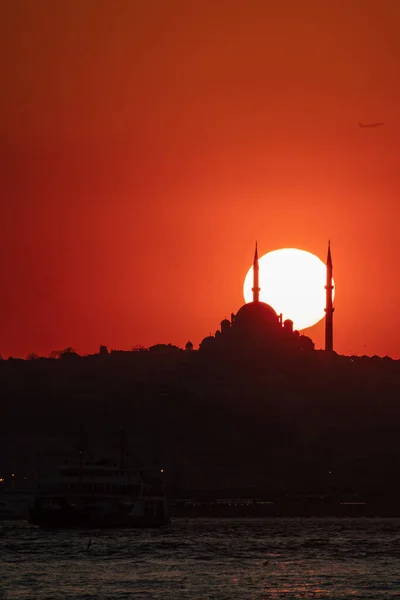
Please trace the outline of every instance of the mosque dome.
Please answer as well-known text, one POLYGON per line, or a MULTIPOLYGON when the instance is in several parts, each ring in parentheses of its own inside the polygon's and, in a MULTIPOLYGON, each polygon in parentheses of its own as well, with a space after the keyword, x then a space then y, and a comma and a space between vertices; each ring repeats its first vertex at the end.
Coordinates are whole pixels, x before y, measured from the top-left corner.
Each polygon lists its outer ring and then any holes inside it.
POLYGON ((258 301, 247 303, 240 308, 235 318, 235 323, 236 327, 253 329, 255 328, 264 330, 266 328, 274 328, 279 325, 279 318, 273 307, 263 302, 258 301))

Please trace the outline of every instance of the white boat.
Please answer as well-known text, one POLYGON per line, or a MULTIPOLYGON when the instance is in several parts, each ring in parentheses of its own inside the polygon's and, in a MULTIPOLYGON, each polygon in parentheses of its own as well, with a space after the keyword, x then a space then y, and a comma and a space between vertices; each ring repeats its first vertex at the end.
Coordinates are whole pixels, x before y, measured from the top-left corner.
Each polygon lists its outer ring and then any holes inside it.
POLYGON ((164 525, 169 521, 168 506, 163 479, 163 470, 158 467, 135 466, 103 459, 98 461, 86 462, 81 458, 78 464, 65 464, 58 467, 55 478, 39 482, 38 489, 30 513, 30 521, 38 525, 62 527, 120 527, 124 526, 135 527, 156 527, 164 525))

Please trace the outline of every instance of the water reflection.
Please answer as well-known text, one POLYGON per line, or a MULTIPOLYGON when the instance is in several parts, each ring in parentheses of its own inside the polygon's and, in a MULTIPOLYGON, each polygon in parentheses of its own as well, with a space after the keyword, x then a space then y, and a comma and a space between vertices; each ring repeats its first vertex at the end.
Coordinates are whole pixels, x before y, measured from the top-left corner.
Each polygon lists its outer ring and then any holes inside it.
POLYGON ((0 525, 1 579, 1 598, 7 600, 34 598, 38 600, 73 598, 79 600, 143 599, 164 600, 201 600, 211 598, 215 600, 260 600, 268 598, 342 600, 349 598, 383 600, 398 598, 400 562, 400 520, 328 520, 324 519, 239 521, 207 520, 175 520, 170 527, 161 531, 151 531, 45 532, 24 524, 4 524, 0 525), (90 550, 86 551, 89 539, 93 539, 90 550))

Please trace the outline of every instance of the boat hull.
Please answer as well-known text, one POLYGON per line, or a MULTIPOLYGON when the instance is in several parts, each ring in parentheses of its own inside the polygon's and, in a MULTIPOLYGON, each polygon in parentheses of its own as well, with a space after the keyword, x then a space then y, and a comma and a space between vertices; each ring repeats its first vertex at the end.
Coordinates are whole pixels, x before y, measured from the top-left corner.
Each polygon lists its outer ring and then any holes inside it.
POLYGON ((61 500, 57 503, 48 503, 37 500, 30 511, 30 523, 41 526, 56 528, 114 528, 118 527, 149 528, 161 527, 169 523, 169 517, 163 501, 153 502, 144 506, 144 510, 134 512, 130 508, 122 506, 117 508, 109 506, 83 505, 78 506, 69 504, 61 500))
POLYGON ((145 528, 155 528, 164 526, 169 523, 169 518, 164 516, 154 518, 150 518, 146 516, 137 516, 126 514, 93 515, 77 511, 59 510, 61 511, 40 511, 32 509, 29 520, 31 524, 52 528, 145 528))

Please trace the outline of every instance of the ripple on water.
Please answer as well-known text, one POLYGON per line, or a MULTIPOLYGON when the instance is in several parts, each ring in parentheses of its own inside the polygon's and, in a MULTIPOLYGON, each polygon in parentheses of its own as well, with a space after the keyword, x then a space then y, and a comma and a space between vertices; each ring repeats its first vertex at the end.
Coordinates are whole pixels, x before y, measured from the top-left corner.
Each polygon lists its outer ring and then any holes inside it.
POLYGON ((121 600, 125 598, 161 600, 220 600, 282 598, 290 599, 307 598, 342 600, 349 598, 383 600, 398 598, 400 586, 400 520, 336 519, 193 520, 177 519, 167 528, 160 530, 61 531, 57 532, 44 531, 24 523, 2 523, 0 531, 0 600, 52 599, 121 600), (92 539, 90 550, 86 551, 88 539, 92 539))

